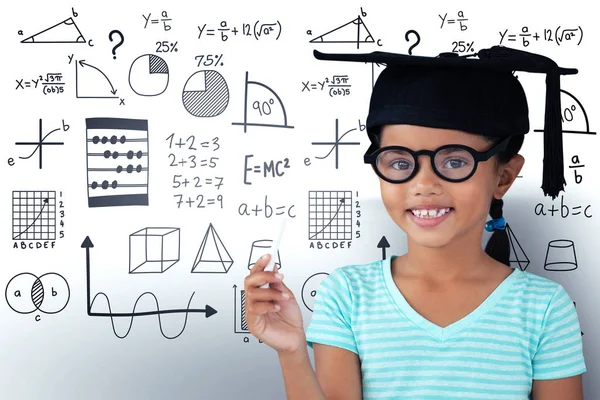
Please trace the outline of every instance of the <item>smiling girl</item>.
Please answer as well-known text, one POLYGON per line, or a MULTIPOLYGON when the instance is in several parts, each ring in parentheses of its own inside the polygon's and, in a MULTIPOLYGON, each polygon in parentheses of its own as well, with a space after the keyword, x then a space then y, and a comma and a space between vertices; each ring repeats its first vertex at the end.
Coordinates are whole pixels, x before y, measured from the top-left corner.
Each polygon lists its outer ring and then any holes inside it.
POLYGON ((546 400, 583 399, 581 375, 586 371, 579 321, 570 294, 557 282, 509 266, 510 247, 502 211, 503 199, 524 165, 524 158, 518 152, 529 129, 528 108, 524 90, 512 70, 548 73, 545 131, 544 192, 554 198, 562 188, 562 149, 558 77, 578 71, 560 68, 547 57, 497 46, 479 51, 477 60, 446 53, 434 58, 376 52, 368 54, 315 54, 320 59, 385 63, 387 67, 378 78, 371 97, 367 128, 371 144, 364 157, 379 179, 383 204, 393 221, 407 234, 407 253, 387 259, 337 268, 321 283, 315 299, 314 312, 306 333, 295 297, 276 272, 263 271, 269 256, 258 261, 245 281, 246 317, 251 333, 278 351, 288 399, 525 399, 546 400), (494 232, 484 250, 481 246, 483 229, 494 232), (314 349, 316 371, 312 370, 306 345, 314 349), (270 289, 259 287, 269 281, 270 289))

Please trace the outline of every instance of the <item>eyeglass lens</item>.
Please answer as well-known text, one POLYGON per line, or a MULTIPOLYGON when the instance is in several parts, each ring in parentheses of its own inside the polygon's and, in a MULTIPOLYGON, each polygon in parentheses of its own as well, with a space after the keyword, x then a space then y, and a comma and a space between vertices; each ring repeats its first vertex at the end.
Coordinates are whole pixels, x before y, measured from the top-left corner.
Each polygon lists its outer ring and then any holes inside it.
MULTIPOLYGON (((445 148, 436 153, 434 159, 434 165, 438 172, 443 176, 451 180, 459 180, 469 176, 475 167, 475 161, 471 153, 461 148, 445 148)), ((376 166, 380 172, 387 178, 393 180, 400 181, 408 179, 414 171, 416 164, 416 160, 409 152, 397 149, 391 149, 380 153, 377 159, 376 166)))

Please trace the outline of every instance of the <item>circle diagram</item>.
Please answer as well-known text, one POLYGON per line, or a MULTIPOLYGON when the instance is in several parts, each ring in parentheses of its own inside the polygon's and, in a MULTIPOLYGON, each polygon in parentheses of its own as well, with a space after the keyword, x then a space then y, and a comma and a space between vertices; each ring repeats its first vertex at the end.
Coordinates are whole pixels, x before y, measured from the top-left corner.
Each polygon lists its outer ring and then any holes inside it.
POLYGON ((145 54, 137 58, 132 62, 129 73, 129 83, 132 90, 137 94, 141 96, 157 96, 163 93, 167 88, 169 81, 169 69, 165 60, 158 56, 151 54, 145 54))
POLYGON ((216 71, 212 70, 204 70, 193 73, 189 78, 184 86, 182 96, 183 105, 190 114, 197 117, 212 117, 220 115, 227 107, 229 100, 229 93, 227 84, 223 76, 216 71))
POLYGON ((329 274, 324 272, 314 274, 307 279, 303 285, 302 290, 302 300, 305 306, 312 312, 314 307, 315 298, 319 287, 321 283, 329 274))
POLYGON ((29 314, 38 310, 46 314, 55 314, 63 310, 66 306, 70 298, 70 290, 67 281, 60 275, 56 273, 48 273, 44 274, 39 277, 31 273, 22 273, 13 277, 8 283, 6 288, 5 295, 9 307, 19 314, 29 314))

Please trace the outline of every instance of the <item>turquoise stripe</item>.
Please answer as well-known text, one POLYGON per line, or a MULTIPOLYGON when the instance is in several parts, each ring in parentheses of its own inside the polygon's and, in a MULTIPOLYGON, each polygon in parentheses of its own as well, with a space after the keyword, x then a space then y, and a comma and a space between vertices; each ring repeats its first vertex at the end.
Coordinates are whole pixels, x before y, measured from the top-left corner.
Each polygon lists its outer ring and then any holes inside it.
POLYGON ((406 398, 460 400, 488 398, 513 400, 528 399, 533 379, 553 379, 580 374, 587 371, 583 355, 579 321, 570 297, 564 288, 551 280, 523 271, 515 270, 486 304, 459 323, 442 328, 424 319, 405 302, 390 275, 392 259, 365 264, 356 264, 338 268, 322 281, 315 299, 314 312, 307 331, 307 344, 312 349, 314 343, 322 343, 352 351, 360 355, 364 399, 385 399, 406 398))

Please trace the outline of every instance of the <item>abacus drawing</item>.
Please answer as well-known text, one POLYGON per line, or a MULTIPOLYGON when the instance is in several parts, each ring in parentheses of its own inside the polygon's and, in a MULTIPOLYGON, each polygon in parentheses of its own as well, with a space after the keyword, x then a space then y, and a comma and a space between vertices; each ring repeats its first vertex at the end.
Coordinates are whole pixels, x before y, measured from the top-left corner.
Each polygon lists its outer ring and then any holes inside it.
POLYGON ((94 207, 148 205, 149 164, 148 159, 148 120, 112 118, 86 118, 87 179, 88 197, 88 207, 94 207))

